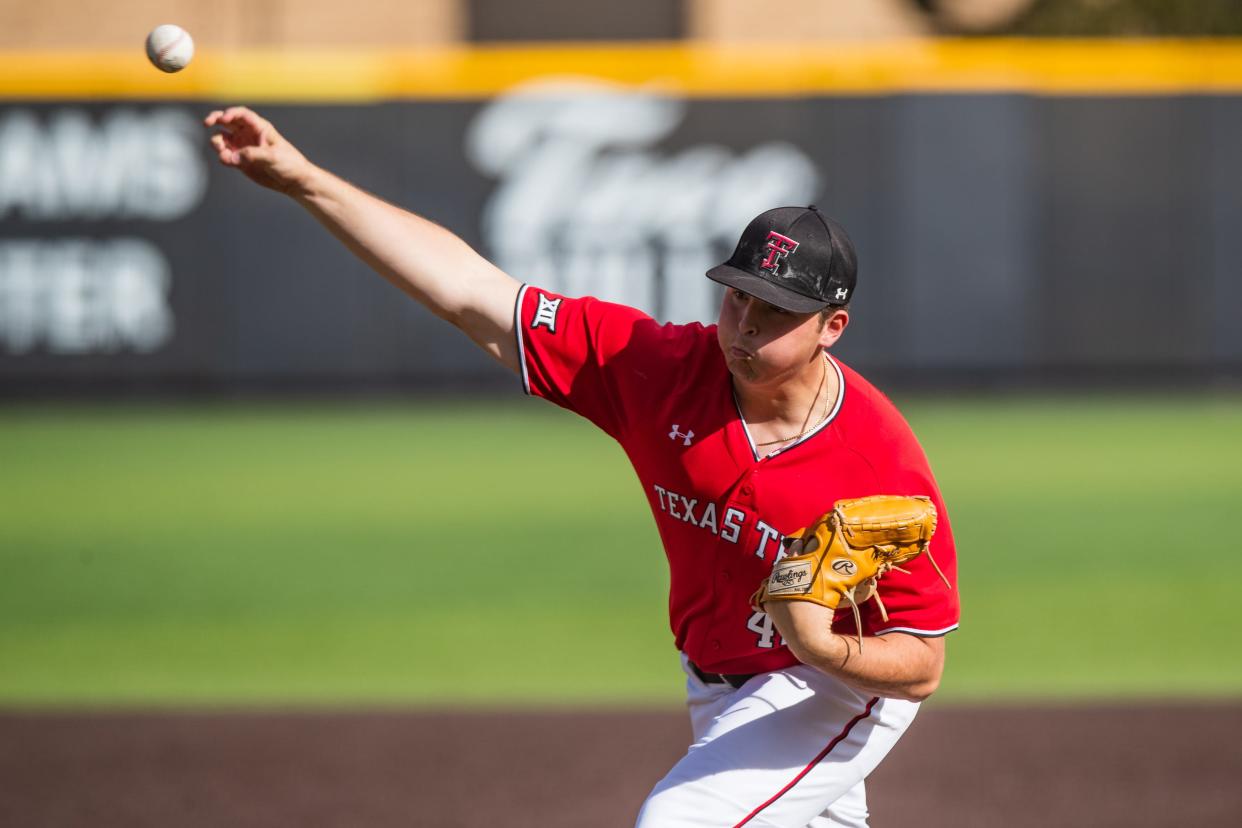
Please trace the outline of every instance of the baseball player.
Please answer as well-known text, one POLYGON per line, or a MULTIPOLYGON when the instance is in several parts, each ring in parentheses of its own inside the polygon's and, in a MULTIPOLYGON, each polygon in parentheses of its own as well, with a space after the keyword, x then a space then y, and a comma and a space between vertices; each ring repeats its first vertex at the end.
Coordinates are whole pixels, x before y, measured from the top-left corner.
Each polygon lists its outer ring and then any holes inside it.
POLYGON ((828 352, 847 327, 856 278, 856 256, 844 229, 814 208, 777 208, 758 216, 743 232, 733 257, 706 275, 725 286, 717 326, 660 324, 636 309, 519 284, 442 227, 371 196, 310 163, 266 121, 245 107, 213 112, 205 120, 221 163, 295 199, 363 260, 520 376, 524 389, 588 418, 622 445, 638 474, 665 548, 670 568, 670 622, 684 670, 694 743, 644 802, 636 822, 640 828, 751 826, 864 826, 868 820, 863 781, 909 726, 919 706, 938 686, 944 663, 944 636, 958 625, 955 553, 946 512, 923 452, 900 414, 880 392, 828 352), (811 600, 774 600, 784 589, 767 582, 775 563, 816 546, 809 534, 784 543, 844 500, 879 495, 920 497, 939 518, 928 552, 852 589, 837 610, 811 600))

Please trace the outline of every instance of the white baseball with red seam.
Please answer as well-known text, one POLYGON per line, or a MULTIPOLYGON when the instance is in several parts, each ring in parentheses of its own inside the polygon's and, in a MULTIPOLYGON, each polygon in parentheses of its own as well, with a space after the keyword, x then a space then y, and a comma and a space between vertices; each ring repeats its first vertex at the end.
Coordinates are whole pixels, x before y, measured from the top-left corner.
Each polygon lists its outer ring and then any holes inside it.
POLYGON ((191 36, 181 27, 171 24, 164 24, 153 29, 146 39, 146 51, 151 63, 163 71, 170 73, 180 71, 190 62, 194 53, 194 45, 191 36))

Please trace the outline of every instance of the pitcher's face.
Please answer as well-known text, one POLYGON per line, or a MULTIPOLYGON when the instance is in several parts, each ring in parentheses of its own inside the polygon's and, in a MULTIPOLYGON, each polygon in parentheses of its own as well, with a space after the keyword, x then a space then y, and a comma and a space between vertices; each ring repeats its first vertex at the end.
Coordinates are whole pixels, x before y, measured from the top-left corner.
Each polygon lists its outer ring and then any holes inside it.
POLYGON ((811 367, 816 371, 820 370, 817 360, 821 350, 836 342, 848 322, 848 313, 843 310, 834 310, 825 324, 819 312, 796 313, 774 306, 740 290, 729 288, 724 295, 718 321, 718 342, 730 371, 738 380, 757 385, 777 384, 811 367))

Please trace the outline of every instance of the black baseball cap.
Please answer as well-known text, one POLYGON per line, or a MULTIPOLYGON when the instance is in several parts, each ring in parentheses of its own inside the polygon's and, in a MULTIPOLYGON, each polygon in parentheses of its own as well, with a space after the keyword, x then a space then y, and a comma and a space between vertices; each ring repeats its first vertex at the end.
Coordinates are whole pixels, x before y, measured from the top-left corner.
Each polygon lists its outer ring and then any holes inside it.
POLYGON ((707 277, 722 284, 741 290, 775 306, 794 312, 814 312, 831 305, 845 305, 852 298, 856 284, 857 262, 855 250, 843 227, 812 207, 781 207, 766 211, 751 221, 742 234, 731 259, 707 271, 707 277))

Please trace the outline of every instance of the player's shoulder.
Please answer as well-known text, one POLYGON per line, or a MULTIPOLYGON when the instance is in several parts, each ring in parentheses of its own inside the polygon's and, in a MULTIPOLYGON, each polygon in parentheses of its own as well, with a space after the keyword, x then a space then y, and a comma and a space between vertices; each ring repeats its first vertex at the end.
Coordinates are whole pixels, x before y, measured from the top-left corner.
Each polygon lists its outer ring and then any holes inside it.
POLYGON ((667 360, 672 364, 690 357, 710 354, 709 346, 715 343, 714 327, 695 322, 685 323, 659 322, 644 310, 628 304, 610 301, 593 296, 568 296, 534 285, 523 286, 524 315, 531 320, 531 327, 538 327, 541 320, 565 321, 560 325, 543 326, 574 331, 597 344, 605 353, 626 354, 633 358, 667 360))
POLYGON ((905 418, 889 397, 861 374, 834 356, 833 360, 840 368, 846 396, 842 402, 842 415, 852 418, 858 418, 862 424, 870 423, 885 426, 899 425, 908 428, 905 418))
POLYGON ((840 367, 845 390, 841 410, 836 423, 840 435, 850 450, 863 456, 877 471, 882 467, 910 462, 925 463, 921 447, 908 421, 891 399, 875 385, 860 374, 834 357, 834 361, 840 367))

